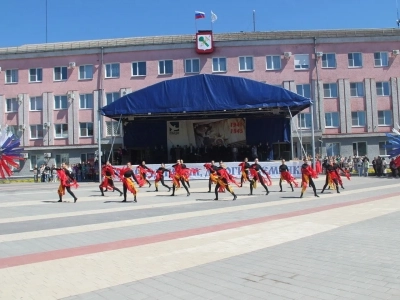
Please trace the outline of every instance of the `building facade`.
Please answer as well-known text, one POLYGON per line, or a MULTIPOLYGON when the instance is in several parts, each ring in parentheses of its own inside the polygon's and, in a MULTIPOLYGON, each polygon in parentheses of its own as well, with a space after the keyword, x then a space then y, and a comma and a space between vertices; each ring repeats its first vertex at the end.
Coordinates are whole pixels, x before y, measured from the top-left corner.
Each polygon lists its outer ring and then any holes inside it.
POLYGON ((374 156, 385 154, 385 134, 398 124, 400 96, 400 31, 396 29, 385 29, 361 30, 336 30, 238 33, 214 35, 215 51, 209 54, 196 54, 194 35, 135 38, 33 45, 0 49, 0 112, 0 125, 20 136, 26 155, 26 160, 21 162, 20 176, 29 174, 35 165, 44 162, 55 165, 67 160, 71 164, 95 160, 98 140, 100 138, 103 155, 108 156, 113 142, 115 149, 123 145, 122 131, 117 122, 98 116, 98 109, 128 93, 165 80, 201 73, 239 76, 282 87, 314 100, 312 115, 309 109, 294 117, 292 123, 293 157, 302 157, 302 151, 311 154, 311 118, 313 117, 317 153, 342 156, 363 155, 374 156))

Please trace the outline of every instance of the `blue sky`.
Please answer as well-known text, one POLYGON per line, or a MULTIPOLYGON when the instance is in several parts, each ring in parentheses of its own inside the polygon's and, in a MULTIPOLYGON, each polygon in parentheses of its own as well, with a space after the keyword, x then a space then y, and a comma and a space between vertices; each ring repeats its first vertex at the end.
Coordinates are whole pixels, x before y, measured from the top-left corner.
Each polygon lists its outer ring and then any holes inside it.
MULTIPOLYGON (((253 31, 252 11, 256 10, 256 31, 263 31, 330 29, 359 28, 396 28, 396 0, 203 0, 199 1, 187 0, 48 0, 48 42, 55 42, 127 37, 190 34, 195 33, 194 10, 206 12, 206 19, 197 21, 198 29, 210 29, 210 10, 219 16, 213 27, 215 33, 253 31)), ((0 26, 0 47, 16 46, 26 44, 45 43, 46 39, 45 28, 45 0, 2 0, 0 6, 1 11, 0 26)))

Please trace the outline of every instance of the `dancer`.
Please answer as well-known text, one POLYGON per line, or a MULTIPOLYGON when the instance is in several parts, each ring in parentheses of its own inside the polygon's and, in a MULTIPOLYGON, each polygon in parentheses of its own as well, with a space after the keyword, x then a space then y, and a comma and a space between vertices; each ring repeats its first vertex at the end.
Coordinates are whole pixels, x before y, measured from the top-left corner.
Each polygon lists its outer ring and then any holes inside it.
POLYGON ((105 188, 106 192, 107 190, 118 191, 120 194, 121 197, 123 194, 119 189, 115 187, 113 180, 113 176, 114 178, 116 175, 114 169, 110 163, 108 160, 106 164, 102 168, 102 175, 104 178, 102 182, 99 186, 102 196, 104 196, 104 192, 103 188, 105 188))
POLYGON ((326 182, 321 192, 322 194, 328 185, 331 189, 335 189, 336 188, 337 193, 340 193, 339 188, 339 184, 337 176, 337 173, 333 165, 333 160, 330 160, 329 164, 326 167, 326 182))
MULTIPOLYGON (((218 176, 216 172, 216 171, 218 168, 218 166, 216 166, 214 160, 212 160, 211 163, 208 163, 204 164, 204 167, 210 172, 209 181, 208 186, 209 184, 209 188, 208 192, 211 192, 211 185, 213 184, 217 184, 218 176)), ((219 191, 222 192, 226 191, 225 190, 223 186, 221 186, 219 191)))
POLYGON ((120 178, 123 183, 123 190, 124 200, 121 202, 127 202, 127 191, 129 190, 134 196, 134 202, 137 202, 137 190, 134 184, 135 176, 134 172, 132 168, 133 168, 130 162, 128 162, 126 167, 120 170, 119 174, 120 178))
POLYGON ((167 172, 168 172, 170 175, 171 171, 165 168, 165 164, 163 162, 160 167, 156 170, 155 186, 156 190, 155 188, 156 193, 158 190, 158 182, 162 182, 161 183, 164 187, 168 188, 168 192, 170 192, 171 188, 164 183, 164 173, 167 172))
POLYGON ((182 176, 182 170, 180 160, 178 159, 176 164, 172 166, 174 170, 173 175, 171 172, 170 175, 173 180, 173 185, 172 189, 173 191, 171 195, 171 196, 175 196, 175 190, 179 188, 181 182, 187 193, 187 196, 190 196, 190 193, 188 187, 187 187, 184 179, 182 176))
POLYGON ((149 188, 151 187, 151 183, 150 182, 147 178, 147 174, 148 172, 152 174, 154 174, 154 171, 146 166, 145 161, 144 162, 143 160, 141 165, 138 165, 137 169, 139 169, 139 174, 141 179, 149 184, 149 188))
POLYGON ((73 177, 66 163, 62 163, 61 168, 56 168, 58 177, 60 181, 60 184, 58 189, 59 201, 57 202, 62 202, 62 196, 65 195, 65 190, 74 198, 74 202, 75 204, 78 199, 75 195, 71 190, 71 186, 73 186, 78 189, 78 185, 76 181, 73 177))
POLYGON ((187 168, 186 163, 185 165, 182 159, 180 160, 181 168, 181 175, 184 180, 189 188, 190 188, 190 182, 189 184, 190 176, 191 169, 187 168))
POLYGON ((265 186, 264 178, 262 174, 266 175, 267 184, 270 185, 272 184, 271 181, 269 174, 263 169, 259 163, 258 159, 256 158, 254 162, 255 163, 251 165, 249 169, 252 176, 252 178, 250 181, 250 195, 254 194, 253 193, 253 189, 256 188, 257 179, 266 191, 266 195, 268 195, 269 191, 266 185, 265 186))
POLYGON ((308 162, 307 158, 304 158, 303 161, 304 162, 302 166, 301 165, 302 179, 302 184, 301 182, 302 188, 300 198, 302 198, 305 191, 309 185, 313 188, 314 194, 315 197, 319 197, 317 194, 315 185, 313 181, 313 178, 317 178, 317 174, 316 173, 308 163, 308 162))
POLYGON ((282 165, 279 167, 280 177, 279 184, 280 188, 280 192, 282 192, 282 181, 284 180, 288 182, 292 190, 293 193, 294 191, 293 184, 297 187, 298 187, 298 183, 289 171, 288 167, 285 163, 285 162, 284 158, 282 161, 282 165))
POLYGON ((348 180, 350 180, 350 176, 349 172, 342 169, 338 163, 333 162, 333 167, 336 173, 337 178, 338 182, 342 189, 345 189, 343 185, 343 182, 341 178, 340 171, 342 171, 345 175, 348 180))
POLYGON ((232 182, 236 184, 233 177, 227 172, 226 167, 223 163, 222 160, 219 164, 220 166, 216 168, 217 178, 217 183, 214 190, 216 198, 213 200, 218 200, 218 191, 221 186, 225 188, 234 196, 233 200, 234 202, 237 198, 236 194, 233 191, 228 182, 232 182))
POLYGON ((248 158, 246 157, 243 162, 238 165, 241 167, 241 182, 240 187, 242 187, 244 182, 246 181, 250 181, 249 176, 249 172, 250 164, 248 162, 248 158))

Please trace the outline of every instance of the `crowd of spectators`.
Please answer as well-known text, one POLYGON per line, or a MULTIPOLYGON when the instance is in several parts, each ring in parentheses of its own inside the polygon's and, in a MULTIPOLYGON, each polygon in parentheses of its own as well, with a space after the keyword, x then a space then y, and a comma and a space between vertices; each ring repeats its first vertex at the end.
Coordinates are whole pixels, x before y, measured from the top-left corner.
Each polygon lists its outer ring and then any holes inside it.
MULTIPOLYGON (((73 177, 79 182, 88 181, 98 181, 98 166, 97 162, 86 162, 82 163, 74 164, 69 167, 73 177)), ((51 167, 47 164, 43 164, 39 167, 36 165, 33 170, 34 178, 34 182, 58 182, 58 178, 57 174, 56 165, 53 164, 51 167)))

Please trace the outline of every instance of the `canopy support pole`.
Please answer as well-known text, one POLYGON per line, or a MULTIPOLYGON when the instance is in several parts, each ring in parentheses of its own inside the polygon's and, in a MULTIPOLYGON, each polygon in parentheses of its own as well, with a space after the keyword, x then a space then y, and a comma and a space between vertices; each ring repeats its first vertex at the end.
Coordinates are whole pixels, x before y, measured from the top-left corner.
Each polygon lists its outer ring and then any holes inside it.
POLYGON ((99 183, 103 182, 102 181, 101 170, 102 172, 102 164, 101 160, 102 156, 101 145, 101 118, 100 107, 102 107, 103 99, 103 79, 104 77, 103 72, 104 66, 103 68, 104 60, 104 49, 105 48, 101 47, 101 68, 100 72, 101 74, 100 89, 99 98, 98 119, 98 165, 99 183))
MULTIPOLYGON (((300 144, 302 151, 303 155, 306 156, 306 154, 305 150, 303 146, 302 139, 301 131, 300 130, 300 135, 298 129, 293 120, 293 116, 289 107, 288 106, 288 110, 291 118, 293 128, 295 129, 298 139, 299 137, 300 144)), ((293 138, 291 138, 292 140, 292 152, 293 150, 293 138)))
POLYGON ((313 102, 311 102, 310 110, 311 114, 311 129, 312 139, 311 137, 312 143, 312 163, 311 161, 313 169, 315 169, 316 154, 315 151, 315 136, 314 123, 314 119, 313 114, 314 116, 313 102))
MULTIPOLYGON (((116 137, 114 134, 113 130, 113 126, 112 129, 113 138, 112 142, 110 152, 108 156, 107 161, 111 160, 110 159, 111 154, 113 153, 113 149, 116 137)), ((119 132, 119 130, 122 118, 122 114, 121 113, 118 123, 117 128, 117 132, 119 132)))

